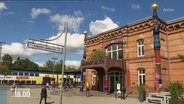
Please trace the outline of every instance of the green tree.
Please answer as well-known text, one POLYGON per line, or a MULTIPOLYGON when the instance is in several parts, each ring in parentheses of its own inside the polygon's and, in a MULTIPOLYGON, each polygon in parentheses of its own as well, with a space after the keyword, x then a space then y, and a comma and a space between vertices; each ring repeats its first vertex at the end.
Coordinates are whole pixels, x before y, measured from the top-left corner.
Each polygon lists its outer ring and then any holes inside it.
POLYGON ((27 59, 22 59, 16 58, 18 59, 14 62, 13 67, 13 69, 19 69, 32 70, 38 70, 39 68, 38 64, 35 63, 26 58, 27 59))
POLYGON ((64 71, 76 71, 77 69, 73 67, 69 67, 64 71))
POLYGON ((178 82, 172 82, 174 83, 170 83, 169 87, 171 95, 171 104, 179 104, 178 101, 181 96, 183 92, 182 91, 182 84, 178 82))
POLYGON ((179 54, 178 56, 183 62, 184 60, 184 55, 179 54))
POLYGON ((2 62, 0 64, 0 74, 1 72, 4 76, 4 80, 5 80, 5 76, 9 75, 10 73, 11 75, 12 62, 12 58, 9 54, 5 54, 2 59, 2 62))
POLYGON ((94 60, 99 60, 104 58, 105 54, 105 53, 100 50, 98 50, 94 51, 91 55, 91 59, 94 60))
MULTIPOLYGON (((63 61, 61 60, 57 63, 56 63, 55 67, 55 71, 60 72, 62 72, 62 67, 63 61)), ((64 72, 66 69, 66 65, 64 68, 64 72)))
POLYGON ((5 54, 2 59, 2 62, 0 64, 1 65, 0 72, 4 74, 5 76, 9 74, 11 74, 12 64, 12 58, 9 54, 5 54))
POLYGON ((49 60, 45 63, 44 68, 45 66, 45 70, 49 70, 52 71, 54 67, 54 62, 50 60, 49 60))
POLYGON ((6 66, 9 70, 11 70, 12 64, 12 58, 9 54, 5 54, 3 57, 2 62, 2 64, 6 66))
POLYGON ((4 65, 0 64, 0 74, 1 72, 4 76, 3 80, 5 80, 5 76, 6 76, 11 73, 11 69, 10 71, 6 65, 4 65))

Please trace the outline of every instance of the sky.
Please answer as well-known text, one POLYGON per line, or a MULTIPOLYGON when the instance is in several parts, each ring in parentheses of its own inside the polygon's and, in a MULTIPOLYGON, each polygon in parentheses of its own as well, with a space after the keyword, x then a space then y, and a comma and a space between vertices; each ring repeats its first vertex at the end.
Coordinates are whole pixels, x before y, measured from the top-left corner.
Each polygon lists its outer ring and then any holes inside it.
POLYGON ((54 61, 57 62, 63 59, 63 54, 54 53, 33 49, 27 47, 27 39, 34 39, 38 40, 43 39, 47 39, 47 40, 56 38, 61 35, 61 37, 56 40, 50 42, 61 45, 64 45, 64 34, 60 35, 63 32, 64 22, 67 22, 68 24, 66 52, 66 65, 80 67, 80 61, 82 60, 84 39, 83 31, 88 31, 88 37, 90 37, 98 34, 115 28, 120 27, 144 18, 152 16, 152 11, 151 6, 153 3, 157 3, 159 7, 158 10, 158 17, 166 21, 182 17, 184 16, 184 0, 0 0, 0 42, 3 42, 1 55, 10 54, 15 61, 17 57, 24 58, 28 58, 32 61, 42 66, 47 60, 52 60, 53 56, 58 59, 54 61))

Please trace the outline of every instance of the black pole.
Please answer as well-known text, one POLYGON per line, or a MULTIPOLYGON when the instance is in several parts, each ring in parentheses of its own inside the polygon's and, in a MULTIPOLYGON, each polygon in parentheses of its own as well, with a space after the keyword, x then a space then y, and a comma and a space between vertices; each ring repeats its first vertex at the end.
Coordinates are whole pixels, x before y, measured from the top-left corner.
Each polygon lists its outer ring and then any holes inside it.
POLYGON ((121 100, 123 98, 125 101, 125 94, 126 90, 125 85, 125 70, 124 57, 124 53, 123 55, 124 52, 123 45, 127 43, 125 41, 121 41, 122 49, 122 75, 121 88, 121 100))

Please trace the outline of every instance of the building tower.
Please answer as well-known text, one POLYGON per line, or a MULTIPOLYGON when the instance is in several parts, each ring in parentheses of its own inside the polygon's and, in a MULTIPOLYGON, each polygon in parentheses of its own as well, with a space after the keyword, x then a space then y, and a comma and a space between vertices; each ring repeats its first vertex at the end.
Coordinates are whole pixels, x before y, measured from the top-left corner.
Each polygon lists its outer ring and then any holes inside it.
POLYGON ((158 17, 157 12, 158 6, 157 4, 153 4, 152 6, 153 14, 153 30, 154 40, 154 44, 155 60, 155 87, 157 92, 158 92, 161 90, 159 89, 162 85, 161 70, 161 65, 160 61, 161 63, 160 54, 160 47, 161 49, 160 43, 159 30, 158 17))

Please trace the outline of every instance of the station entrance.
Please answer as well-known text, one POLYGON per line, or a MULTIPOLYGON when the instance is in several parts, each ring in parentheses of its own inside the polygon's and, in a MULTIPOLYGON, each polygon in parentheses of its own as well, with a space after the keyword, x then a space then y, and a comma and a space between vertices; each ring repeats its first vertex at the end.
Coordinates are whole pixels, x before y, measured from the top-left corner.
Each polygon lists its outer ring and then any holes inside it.
POLYGON ((109 92, 111 93, 115 93, 113 92, 117 89, 116 86, 117 88, 117 83, 121 83, 122 79, 122 72, 120 71, 111 71, 107 74, 109 74, 109 80, 108 78, 109 82, 109 92))

